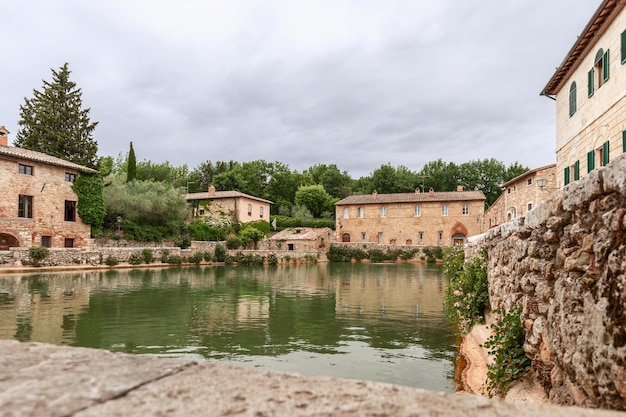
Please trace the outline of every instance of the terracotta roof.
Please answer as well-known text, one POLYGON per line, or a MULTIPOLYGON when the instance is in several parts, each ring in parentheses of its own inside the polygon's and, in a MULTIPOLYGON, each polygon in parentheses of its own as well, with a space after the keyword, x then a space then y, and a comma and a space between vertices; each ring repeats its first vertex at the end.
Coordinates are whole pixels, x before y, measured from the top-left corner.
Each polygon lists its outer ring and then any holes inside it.
POLYGON ((556 164, 552 164, 540 167, 527 171, 519 176, 512 179, 502 185, 502 187, 506 187, 523 179, 526 177, 541 171, 552 168, 556 167, 556 164))
POLYGON ((16 158, 48 164, 84 172, 95 173, 99 171, 77 164, 55 157, 39 152, 17 147, 9 146, 0 146, 0 156, 4 155, 16 158))
POLYGON ((269 240, 316 240, 321 237, 333 231, 329 228, 289 228, 277 233, 272 236, 269 240))
POLYGON ((194 193, 190 193, 185 196, 186 200, 212 200, 230 198, 245 198, 272 204, 274 203, 271 201, 236 191, 215 191, 215 193, 211 194, 208 192, 194 193))
POLYGON ((334 205, 374 204, 402 203, 417 202, 424 202, 435 201, 439 202, 454 201, 486 200, 486 198, 482 191, 458 191, 454 192, 437 192, 385 194, 378 194, 356 195, 349 196, 338 202, 334 205))
POLYGON ((542 91, 540 95, 549 96, 554 96, 560 89, 562 84, 576 67, 579 60, 588 49, 593 46, 598 39, 605 31, 620 11, 624 8, 625 4, 623 0, 603 0, 599 7, 581 33, 561 64, 542 91))

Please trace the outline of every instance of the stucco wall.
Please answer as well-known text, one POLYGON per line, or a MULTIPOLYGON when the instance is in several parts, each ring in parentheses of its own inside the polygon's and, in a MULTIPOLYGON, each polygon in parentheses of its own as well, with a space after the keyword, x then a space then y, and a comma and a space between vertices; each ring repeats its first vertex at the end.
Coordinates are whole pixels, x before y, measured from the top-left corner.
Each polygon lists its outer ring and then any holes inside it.
POLYGON ((476 246, 487 246, 489 253, 489 294, 492 309, 509 309, 516 305, 523 309, 522 317, 526 331, 525 351, 532 360, 533 377, 544 387, 552 402, 626 410, 626 155, 622 155, 603 168, 595 170, 580 181, 569 185, 552 198, 523 217, 490 230, 476 246))

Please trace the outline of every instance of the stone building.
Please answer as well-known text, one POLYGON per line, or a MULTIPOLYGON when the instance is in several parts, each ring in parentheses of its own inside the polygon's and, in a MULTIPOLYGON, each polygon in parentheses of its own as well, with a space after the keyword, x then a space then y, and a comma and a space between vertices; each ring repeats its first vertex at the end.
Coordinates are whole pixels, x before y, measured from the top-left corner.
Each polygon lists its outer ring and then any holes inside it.
POLYGON ((78 198, 72 189, 72 183, 82 173, 96 173, 95 170, 35 151, 8 146, 8 130, 1 126, 0 134, 0 250, 7 250, 11 247, 30 247, 34 246, 55 247, 75 247, 84 249, 89 247, 91 234, 90 226, 82 222, 77 211, 78 198))
POLYGON ((330 245, 330 242, 334 241, 334 233, 332 229, 328 228, 313 228, 297 227, 283 230, 275 234, 266 240, 268 246, 267 249, 272 250, 306 251, 306 250, 321 251, 327 251, 330 245))
POLYGON ((456 192, 435 192, 431 190, 427 193, 421 193, 418 188, 414 193, 378 194, 374 191, 371 195, 352 195, 336 203, 336 240, 344 242, 372 242, 382 244, 397 244, 404 245, 447 246, 457 243, 465 243, 468 236, 482 233, 485 197, 482 191, 464 191, 460 186, 456 192))
POLYGON ((596 168, 607 165, 610 160, 626 151, 626 64, 626 14, 624 7, 626 3, 616 0, 603 0, 552 77, 544 88, 541 94, 556 100, 556 154, 557 188, 579 179, 596 168))
POLYGON ((486 227, 490 228, 524 215, 551 197, 556 190, 556 165, 552 164, 528 171, 502 185, 503 192, 485 214, 486 227))
POLYGON ((186 200, 192 205, 192 217, 204 216, 210 224, 229 224, 233 221, 244 223, 261 220, 269 222, 271 201, 263 199, 236 191, 216 191, 215 186, 210 186, 208 192, 186 194, 186 200))

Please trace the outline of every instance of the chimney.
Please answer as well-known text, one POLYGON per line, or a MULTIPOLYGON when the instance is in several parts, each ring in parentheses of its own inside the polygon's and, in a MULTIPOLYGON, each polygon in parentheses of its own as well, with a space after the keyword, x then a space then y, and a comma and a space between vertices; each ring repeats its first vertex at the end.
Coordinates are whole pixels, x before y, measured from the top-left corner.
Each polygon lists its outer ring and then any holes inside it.
POLYGON ((374 199, 377 199, 377 192, 375 189, 372 194, 374 199))
POLYGON ((462 192, 464 191, 464 187, 461 185, 457 185, 457 192, 462 192))
POLYGON ((435 189, 431 188, 429 190, 429 195, 430 197, 434 197, 434 190, 435 189))
POLYGON ((0 146, 4 146, 7 147, 8 145, 8 134, 10 133, 4 126, 0 126, 0 146))
POLYGON ((214 186, 212 185, 210 185, 208 191, 208 195, 211 196, 215 196, 216 194, 216 190, 214 186))
POLYGON ((421 192, 419 188, 419 187, 415 189, 415 194, 420 194, 421 192))

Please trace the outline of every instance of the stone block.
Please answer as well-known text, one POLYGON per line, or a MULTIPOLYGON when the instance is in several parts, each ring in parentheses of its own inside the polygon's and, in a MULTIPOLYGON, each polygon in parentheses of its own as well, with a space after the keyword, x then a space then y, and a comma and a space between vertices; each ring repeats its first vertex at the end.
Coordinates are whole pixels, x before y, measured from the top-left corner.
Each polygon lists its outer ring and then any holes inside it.
POLYGON ((604 192, 619 192, 622 196, 626 196, 626 154, 622 154, 609 163, 610 164, 602 168, 603 174, 603 186, 604 192))
POLYGON ((573 211, 579 208, 604 192, 602 185, 602 175, 607 171, 598 169, 592 171, 580 180, 570 184, 564 188, 563 207, 564 211, 573 211))

